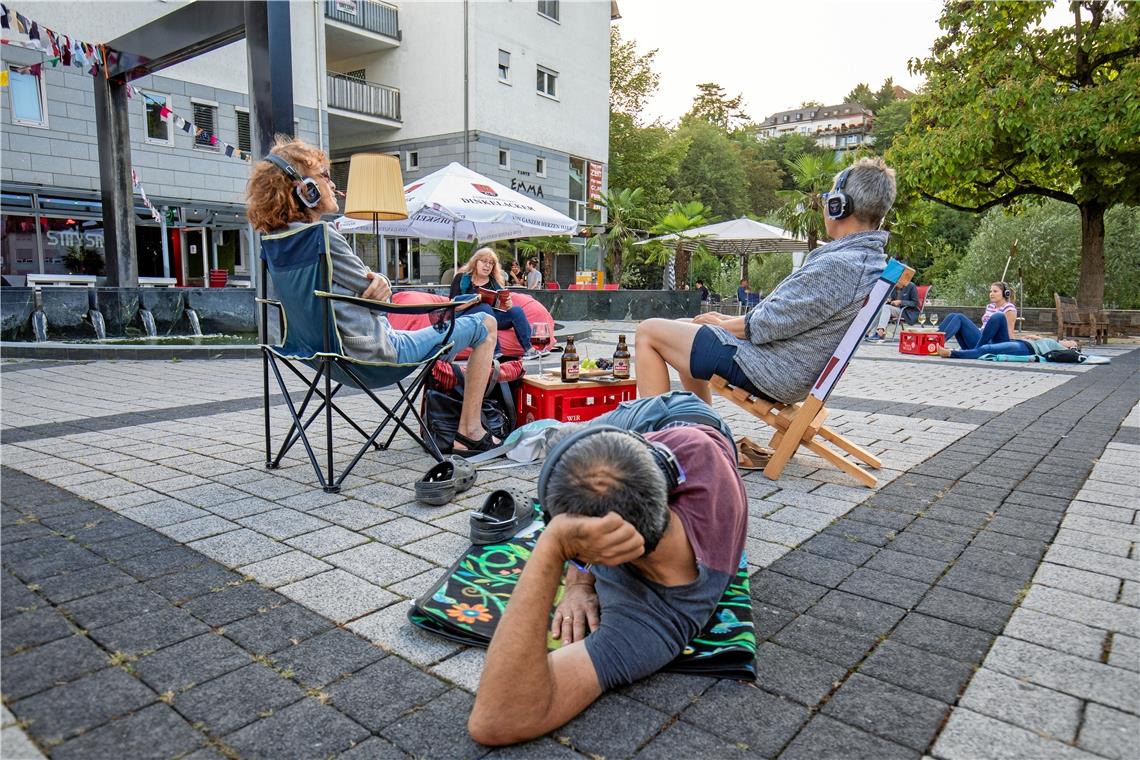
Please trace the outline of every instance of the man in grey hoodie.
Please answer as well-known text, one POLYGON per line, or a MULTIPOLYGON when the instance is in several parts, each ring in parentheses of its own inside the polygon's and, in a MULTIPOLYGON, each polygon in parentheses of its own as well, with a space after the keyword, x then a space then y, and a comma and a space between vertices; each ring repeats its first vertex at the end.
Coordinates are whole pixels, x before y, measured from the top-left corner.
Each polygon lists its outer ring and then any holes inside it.
POLYGON ((863 158, 836 176, 825 212, 825 225, 830 242, 812 251, 803 266, 786 278, 756 307, 743 317, 728 317, 711 311, 691 320, 648 319, 638 326, 635 342, 638 392, 641 397, 662 394, 670 389, 669 367, 676 370, 685 389, 712 403, 707 380, 716 374, 757 396, 784 403, 803 401, 887 264, 884 249, 888 234, 879 229, 896 196, 895 172, 879 158, 863 158))

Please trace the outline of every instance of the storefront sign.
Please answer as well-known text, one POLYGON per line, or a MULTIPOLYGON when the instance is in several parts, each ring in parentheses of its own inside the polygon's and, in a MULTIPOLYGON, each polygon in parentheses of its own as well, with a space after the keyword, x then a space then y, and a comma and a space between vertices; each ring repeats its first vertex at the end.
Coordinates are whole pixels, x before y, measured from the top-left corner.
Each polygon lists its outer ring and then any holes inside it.
POLYGON ((510 189, 519 192, 532 194, 539 198, 544 198, 543 186, 540 184, 528 183, 513 177, 510 184, 510 189))
POLYGON ((603 174, 603 168, 602 164, 594 162, 588 162, 588 207, 593 208, 597 207, 595 201, 600 198, 602 194, 603 174))

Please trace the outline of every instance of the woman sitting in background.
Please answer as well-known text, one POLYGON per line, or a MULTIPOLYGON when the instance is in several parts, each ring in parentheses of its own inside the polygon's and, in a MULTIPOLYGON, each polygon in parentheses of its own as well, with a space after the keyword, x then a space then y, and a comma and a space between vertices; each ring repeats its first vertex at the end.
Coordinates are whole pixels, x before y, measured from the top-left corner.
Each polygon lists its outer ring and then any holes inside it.
MULTIPOLYGON (((469 261, 457 270, 451 284, 450 295, 453 300, 460 295, 478 295, 479 287, 497 291, 504 288, 505 277, 496 254, 489 248, 482 248, 475 252, 469 261)), ((495 309, 486 304, 480 304, 469 308, 465 314, 480 313, 493 316, 499 329, 509 327, 513 328, 519 342, 525 349, 523 358, 530 359, 539 355, 530 345, 531 335, 530 323, 522 308, 512 305, 509 293, 505 301, 506 311, 495 309)))
POLYGON ((525 278, 521 271, 520 264, 516 261, 512 261, 508 277, 508 286, 513 287, 525 287, 526 283, 525 278))
POLYGON ((952 338, 956 338, 962 350, 970 350, 982 345, 1009 342, 1015 330, 1017 310, 1012 301, 1012 291, 1005 282, 994 282, 989 289, 989 301, 982 318, 981 330, 962 314, 952 313, 943 318, 939 326, 940 331, 944 333, 947 342, 952 338))
POLYGON ((938 348, 938 354, 944 358, 977 359, 986 354, 1014 356, 1046 356, 1049 352, 1065 349, 1080 349, 1079 341, 1068 339, 1059 341, 1035 335, 1029 335, 1022 339, 994 343, 982 344, 972 349, 956 350, 949 349, 943 346, 938 348))

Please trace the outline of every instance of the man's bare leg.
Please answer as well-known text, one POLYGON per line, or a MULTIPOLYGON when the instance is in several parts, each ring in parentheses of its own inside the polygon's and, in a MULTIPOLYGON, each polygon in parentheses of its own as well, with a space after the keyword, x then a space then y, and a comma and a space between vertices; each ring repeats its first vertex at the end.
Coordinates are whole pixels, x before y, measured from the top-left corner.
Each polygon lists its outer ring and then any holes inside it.
POLYGON ((643 322, 638 326, 635 337, 637 386, 640 398, 667 393, 670 389, 668 367, 673 367, 678 373, 683 387, 711 405, 712 397, 707 381, 693 378, 688 368, 693 342, 702 325, 693 322, 653 318, 643 322))
POLYGON ((487 329, 487 337, 473 348, 467 363, 467 369, 461 413, 458 432, 467 438, 478 442, 486 433, 482 425, 481 411, 494 353, 497 337, 497 326, 494 318, 484 314, 483 321, 487 329))

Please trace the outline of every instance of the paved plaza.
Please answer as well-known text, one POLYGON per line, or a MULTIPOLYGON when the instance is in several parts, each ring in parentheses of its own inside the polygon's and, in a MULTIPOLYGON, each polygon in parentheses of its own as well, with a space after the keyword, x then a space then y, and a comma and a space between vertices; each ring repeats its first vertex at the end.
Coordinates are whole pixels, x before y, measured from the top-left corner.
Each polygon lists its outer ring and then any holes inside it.
MULTIPOLYGON (((465 729, 484 653, 424 634, 407 624, 408 602, 424 592, 467 546, 468 512, 498 487, 534 488, 537 466, 483 470, 474 488, 442 508, 417 504, 412 487, 431 459, 404 437, 361 461, 339 494, 322 493, 299 446, 275 472, 264 469, 260 361, 2 362, 2 757, 7 758, 542 758, 698 757, 707 758, 1132 758, 1140 741, 1140 585, 1137 466, 1140 456, 1140 350, 1121 344, 1094 349, 1113 358, 1111 366, 1011 365, 903 357, 890 345, 863 347, 834 392, 829 424, 883 458, 878 489, 867 490, 811 454, 797 454, 778 482, 749 472, 749 560, 758 649, 756 684, 663 673, 604 697, 572 723, 530 744, 495 751, 472 742, 465 729)), ((634 324, 596 323, 581 347, 595 358, 611 352, 618 332, 633 333, 634 324)), ((718 398, 734 434, 766 440, 765 426, 718 398)), ((360 394, 344 396, 343 407, 372 415, 360 394)), ((274 405, 274 425, 285 430, 286 409, 274 405)), ((356 450, 344 437, 343 458, 356 450)))

